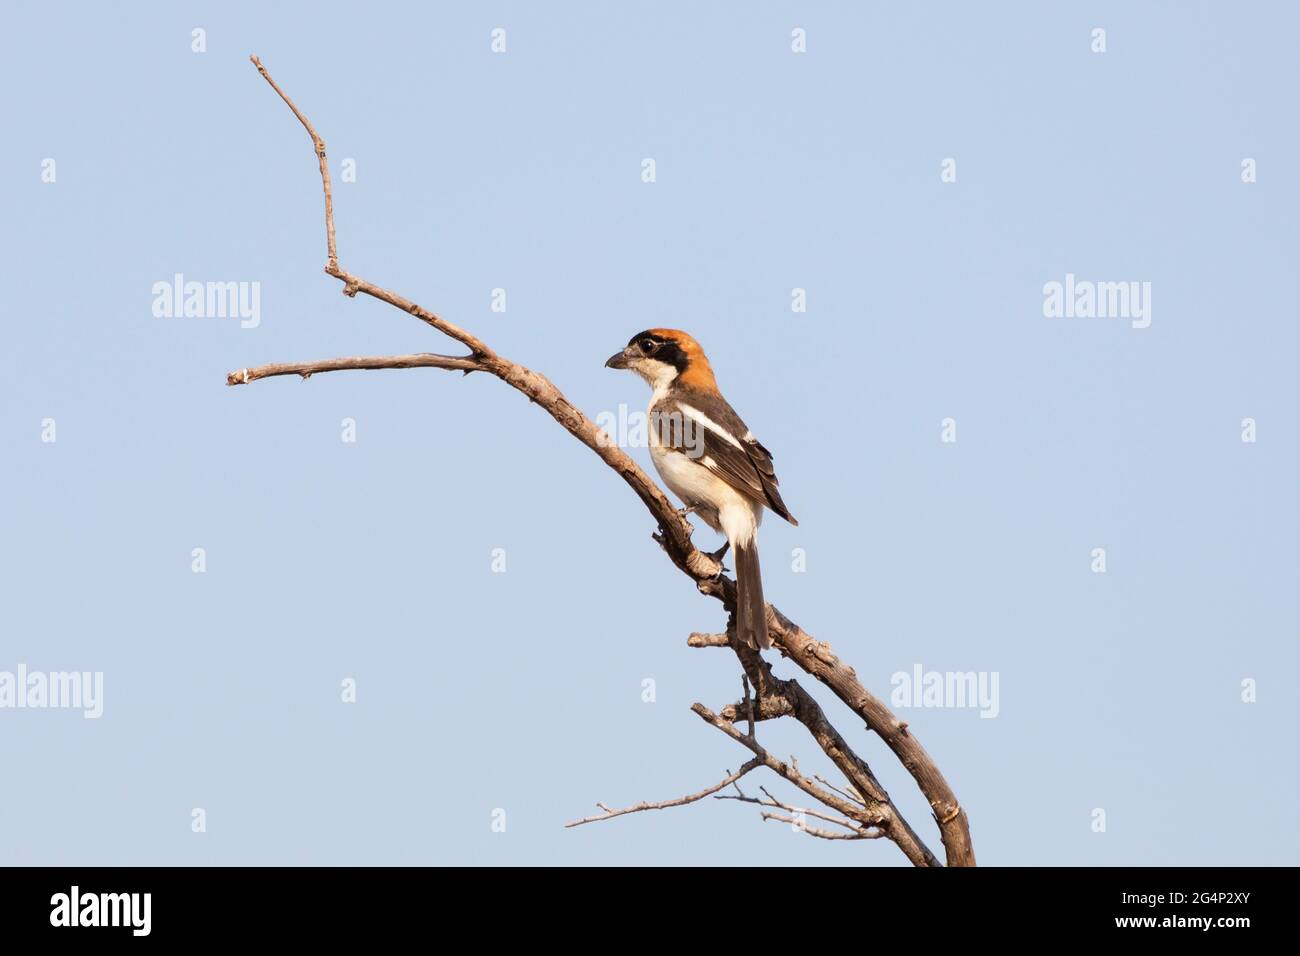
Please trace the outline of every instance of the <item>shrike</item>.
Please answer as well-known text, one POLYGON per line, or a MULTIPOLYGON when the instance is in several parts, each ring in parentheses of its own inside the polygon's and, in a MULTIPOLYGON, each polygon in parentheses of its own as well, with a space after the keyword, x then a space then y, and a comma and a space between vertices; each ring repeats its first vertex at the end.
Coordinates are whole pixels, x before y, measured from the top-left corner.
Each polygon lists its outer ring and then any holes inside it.
POLYGON ((798 524, 781 499, 770 452, 759 443, 719 391, 709 362, 697 341, 683 331, 659 328, 640 332, 604 364, 609 368, 633 370, 653 388, 648 413, 651 458, 664 482, 687 505, 686 512, 698 514, 713 530, 723 533, 735 554, 738 592, 737 633, 754 648, 770 648, 756 538, 764 506, 794 525, 798 524))

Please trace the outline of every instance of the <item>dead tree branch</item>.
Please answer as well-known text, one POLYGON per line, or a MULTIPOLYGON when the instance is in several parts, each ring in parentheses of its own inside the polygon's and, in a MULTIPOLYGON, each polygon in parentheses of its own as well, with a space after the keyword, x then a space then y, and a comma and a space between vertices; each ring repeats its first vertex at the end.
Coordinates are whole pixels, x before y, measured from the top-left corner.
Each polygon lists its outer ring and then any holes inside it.
POLYGON ((726 634, 712 634, 695 632, 689 635, 687 645, 694 648, 719 647, 730 647, 730 640, 726 634))
POLYGON ((466 373, 483 370, 478 361, 470 357, 459 357, 425 353, 395 356, 349 357, 310 362, 270 364, 229 373, 227 380, 228 385, 247 384, 262 378, 296 374, 305 380, 315 373, 344 370, 433 368, 462 371, 466 373))
MULTIPOLYGON (((701 703, 692 704, 692 710, 704 720, 747 748, 767 767, 810 796, 847 817, 860 819, 866 811, 862 808, 820 787, 811 779, 803 775, 793 763, 787 763, 774 756, 756 741, 742 733, 732 724, 719 717, 701 703)), ((886 824, 884 819, 873 819, 870 823, 874 826, 886 824)))
POLYGON ((602 804, 596 804, 605 813, 569 822, 565 826, 570 828, 593 822, 605 820, 632 813, 681 806, 693 803, 714 794, 737 781, 750 771, 762 765, 762 761, 756 757, 746 762, 736 773, 730 773, 720 782, 699 792, 674 799, 657 802, 642 802, 626 808, 613 810, 602 804))
POLYGON ((878 839, 887 835, 881 828, 865 828, 858 822, 840 817, 835 817, 812 809, 796 807, 778 800, 764 788, 759 787, 766 799, 755 798, 744 794, 737 785, 737 794, 720 794, 713 798, 719 800, 731 800, 753 804, 764 807, 780 809, 801 816, 796 818, 768 812, 761 814, 763 820, 775 820, 789 823, 796 829, 824 839, 843 840, 878 839), (812 817, 844 828, 849 832, 828 831, 807 825, 805 817, 812 817))
MULTIPOLYGON (((334 221, 332 188, 324 140, 255 56, 250 59, 310 135, 324 189, 327 250, 326 273, 342 281, 345 295, 365 294, 404 311, 466 347, 467 356, 422 354, 265 365, 242 369, 227 375, 227 385, 244 385, 263 378, 296 374, 304 379, 319 372, 365 369, 430 368, 491 374, 526 396, 593 452, 631 487, 659 526, 655 536, 673 563, 694 581, 700 593, 717 598, 734 616, 736 588, 715 557, 698 550, 691 541, 692 526, 639 465, 541 374, 499 355, 474 335, 405 298, 344 270, 339 264, 334 221)), ((689 643, 696 647, 732 646, 753 689, 753 698, 724 709, 722 718, 697 703, 693 708, 703 718, 752 751, 763 764, 847 819, 881 830, 916 866, 940 864, 896 809, 866 763, 852 751, 826 718, 819 705, 794 681, 776 680, 767 661, 726 635, 693 635, 689 643), (824 789, 798 771, 797 765, 780 762, 731 724, 737 718, 748 720, 758 721, 791 715, 804 724, 862 800, 847 800, 842 790, 824 789)), ((912 776, 931 806, 946 852, 948 865, 969 866, 975 862, 966 815, 932 758, 885 704, 862 686, 851 668, 771 605, 767 607, 769 632, 781 653, 824 684, 882 738, 912 776)), ((608 812, 596 820, 634 810, 608 812)))

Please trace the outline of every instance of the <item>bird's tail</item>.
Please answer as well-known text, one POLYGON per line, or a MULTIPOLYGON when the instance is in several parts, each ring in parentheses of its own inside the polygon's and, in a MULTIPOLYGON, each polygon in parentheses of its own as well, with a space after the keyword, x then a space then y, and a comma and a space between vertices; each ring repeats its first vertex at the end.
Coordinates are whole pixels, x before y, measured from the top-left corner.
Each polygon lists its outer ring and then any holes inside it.
POLYGON ((765 606, 756 537, 752 537, 743 545, 734 548, 738 591, 736 621, 738 634, 751 647, 762 650, 770 647, 771 643, 767 628, 765 606))

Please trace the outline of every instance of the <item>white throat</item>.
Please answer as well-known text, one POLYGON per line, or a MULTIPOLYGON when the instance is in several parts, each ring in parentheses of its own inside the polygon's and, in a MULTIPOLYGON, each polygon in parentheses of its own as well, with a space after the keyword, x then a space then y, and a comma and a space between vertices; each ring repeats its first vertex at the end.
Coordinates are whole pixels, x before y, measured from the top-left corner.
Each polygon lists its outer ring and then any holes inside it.
POLYGON ((651 403, 652 405, 663 398, 678 374, 677 370, 673 365, 650 358, 643 358, 631 364, 631 368, 650 385, 652 392, 651 403))

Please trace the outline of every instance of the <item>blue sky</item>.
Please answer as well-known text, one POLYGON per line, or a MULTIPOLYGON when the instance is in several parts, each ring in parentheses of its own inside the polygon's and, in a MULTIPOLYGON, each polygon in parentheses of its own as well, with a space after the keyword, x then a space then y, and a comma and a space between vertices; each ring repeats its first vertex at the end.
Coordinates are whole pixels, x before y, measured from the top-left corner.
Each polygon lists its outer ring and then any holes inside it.
MULTIPOLYGON (((1297 13, 1279 4, 764 4, 372 4, 226 4, 16 8, 2 50, 9 146, 0 152, 9 362, 0 383, 7 508, 0 510, 0 670, 103 672, 105 712, 0 709, 2 863, 520 863, 904 865, 888 843, 828 844, 760 820, 754 808, 717 801, 565 831, 598 800, 616 806, 703 789, 746 756, 687 709, 735 700, 740 682, 730 654, 686 649, 687 633, 720 628, 721 618, 650 542, 651 520, 620 480, 522 397, 492 379, 426 370, 344 373, 226 388, 228 370, 273 361, 451 349, 451 342, 380 302, 346 299, 326 276, 319 179, 306 135, 246 60, 257 52, 330 144, 342 265, 472 329, 503 354, 545 373, 587 414, 645 407, 644 385, 601 364, 642 327, 685 327, 706 346, 725 393, 774 456, 798 529, 769 520, 762 537, 767 596, 887 696, 900 670, 998 674, 998 717, 958 707, 901 710, 966 806, 981 864, 1280 864, 1296 858, 1297 591, 1296 159, 1297 13), (175 276, 260 284, 260 321, 154 316, 152 286, 175 276), (1151 284, 1151 322, 1043 315, 1044 285, 1066 278, 1151 284)), ((933 849, 938 836, 909 777, 820 687, 811 687, 933 849)), ((768 725, 760 738, 808 768, 830 769, 798 726, 768 725)))

